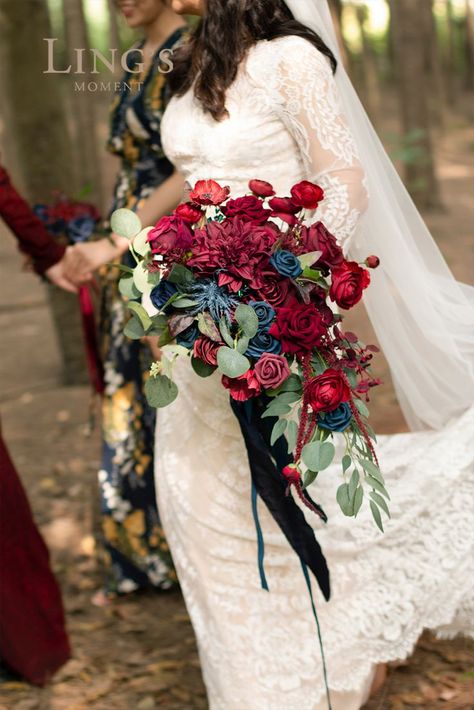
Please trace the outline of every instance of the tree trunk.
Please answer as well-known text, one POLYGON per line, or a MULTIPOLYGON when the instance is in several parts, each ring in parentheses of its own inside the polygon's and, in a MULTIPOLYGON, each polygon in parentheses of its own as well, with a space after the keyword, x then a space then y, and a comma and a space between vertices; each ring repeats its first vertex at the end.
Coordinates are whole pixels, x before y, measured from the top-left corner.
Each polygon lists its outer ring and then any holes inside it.
POLYGON ((96 130, 97 125, 94 94, 84 91, 75 90, 75 81, 85 82, 86 87, 92 77, 89 73, 90 47, 82 0, 63 0, 63 8, 65 24, 66 41, 69 59, 74 71, 77 67, 75 49, 82 49, 84 69, 84 74, 71 74, 71 86, 72 112, 74 119, 74 128, 75 138, 74 143, 79 185, 80 189, 90 186, 92 199, 96 204, 102 206, 102 182, 100 166, 101 162, 96 130))
MULTIPOLYGON (((121 51, 121 42, 117 17, 117 9, 114 0, 108 0, 109 24, 109 46, 111 49, 116 48, 119 55, 121 51)), ((116 77, 119 78, 122 72, 122 71, 117 62, 116 67, 116 77)))
POLYGON ((338 42, 338 46, 345 69, 348 72, 350 68, 348 55, 343 35, 343 7, 342 0, 330 0, 330 9, 333 21, 338 42))
POLYGON ((465 0, 466 4, 465 17, 465 44, 466 66, 466 88, 471 91, 474 91, 474 0, 465 0))
POLYGON ((451 106, 455 103, 457 98, 456 71, 456 46, 455 27, 452 0, 446 0, 446 10, 447 32, 448 40, 447 45, 446 68, 446 78, 445 76, 447 96, 449 103, 451 106))
POLYGON ((419 29, 422 22, 421 0, 390 0, 391 18, 393 25, 398 90, 404 140, 409 148, 411 155, 405 163, 405 178, 408 189, 420 208, 435 208, 440 206, 439 189, 436 177, 430 133, 427 89, 424 70, 425 66, 426 51, 419 29))
MULTIPOLYGON (((47 66, 47 48, 43 38, 51 37, 48 9, 45 0, 16 0, 12 2, 2 2, 0 9, 0 29, 5 65, 4 69, 5 85, 2 94, 8 104, 14 127, 11 132, 21 173, 20 184, 31 202, 50 202, 54 191, 59 190, 69 194, 75 189, 71 145, 67 127, 60 75, 43 73, 47 66)), ((50 286, 48 292, 59 343, 63 365, 62 379, 65 383, 76 384, 85 382, 87 378, 77 299, 74 295, 50 286)))
POLYGON ((364 102, 367 112, 375 124, 380 113, 381 103, 380 89, 376 59, 373 49, 370 43, 370 39, 366 31, 365 24, 367 17, 367 7, 359 5, 356 8, 356 15, 362 41, 363 80, 364 86, 364 102))
POLYGON ((423 15, 423 23, 422 27, 423 35, 423 43, 426 50, 425 64, 426 74, 428 78, 430 90, 429 92, 430 100, 431 115, 435 124, 442 128, 444 121, 444 109, 447 103, 446 93, 443 74, 443 70, 440 58, 440 49, 438 40, 436 23, 433 8, 434 0, 422 0, 419 5, 423 15))

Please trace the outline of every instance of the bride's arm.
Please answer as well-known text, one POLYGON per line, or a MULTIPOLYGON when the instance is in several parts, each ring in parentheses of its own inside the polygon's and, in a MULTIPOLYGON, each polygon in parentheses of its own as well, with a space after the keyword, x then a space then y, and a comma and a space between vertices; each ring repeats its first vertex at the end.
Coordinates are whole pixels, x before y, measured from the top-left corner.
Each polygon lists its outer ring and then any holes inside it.
POLYGON ((356 144, 346 122, 340 105, 337 86, 328 60, 306 40, 293 37, 282 40, 276 76, 279 108, 285 124, 295 140, 301 152, 308 178, 319 184, 325 190, 325 197, 316 214, 334 234, 340 243, 347 246, 357 227, 360 217, 367 208, 368 195, 364 180, 364 171, 359 159, 356 144))

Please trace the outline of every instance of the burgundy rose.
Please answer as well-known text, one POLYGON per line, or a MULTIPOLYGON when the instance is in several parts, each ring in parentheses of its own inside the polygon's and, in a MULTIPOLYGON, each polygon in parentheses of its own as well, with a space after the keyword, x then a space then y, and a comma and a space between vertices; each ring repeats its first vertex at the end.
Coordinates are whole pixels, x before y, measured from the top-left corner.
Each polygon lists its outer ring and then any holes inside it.
POLYGON ((257 378, 264 389, 274 389, 278 387, 290 376, 291 372, 286 358, 278 354, 264 353, 255 365, 254 370, 257 378))
POLYGON ((246 221, 261 225, 265 223, 271 215, 270 210, 265 209, 260 199, 253 195, 230 199, 222 209, 227 218, 239 217, 244 221, 246 221))
POLYGON ((313 378, 306 384, 305 389, 309 405, 316 412, 330 412, 337 408, 341 403, 346 402, 350 399, 350 390, 342 373, 334 369, 329 368, 323 373, 313 378))
POLYGON ((193 255, 189 260, 189 265, 197 270, 204 276, 211 276, 219 269, 218 282, 220 286, 227 285, 231 291, 236 292, 241 288, 244 282, 251 282, 259 271, 268 264, 269 255, 274 244, 278 237, 277 231, 270 225, 256 225, 250 222, 246 222, 237 217, 223 222, 210 222, 204 228, 195 230, 192 248, 193 255))
POLYGON ((148 234, 147 240, 151 246, 151 250, 153 254, 160 254, 167 258, 178 258, 184 254, 191 246, 192 242, 192 232, 188 223, 182 220, 178 215, 163 216, 148 234))
POLYGON ((188 223, 193 224, 199 221, 203 214, 201 209, 191 202, 187 202, 179 205, 175 210, 175 215, 179 216, 182 220, 188 223))
POLYGON ((249 182, 249 188, 253 193, 259 197, 266 198, 275 195, 275 192, 272 185, 267 182, 262 180, 254 179, 249 182))
POLYGON ((274 307, 283 305, 288 299, 293 290, 291 282, 286 278, 282 277, 279 273, 272 269, 265 268, 257 272, 255 277, 252 282, 252 287, 258 294, 261 300, 265 301, 274 307))
POLYGON ((202 335, 194 342, 193 351, 194 357, 199 359, 212 366, 217 366, 217 352, 223 345, 223 343, 213 341, 206 336, 202 335))
POLYGON ((238 378, 230 378, 224 375, 222 377, 222 383, 225 388, 229 390, 232 398, 238 401, 245 401, 260 394, 261 390, 261 386, 253 370, 248 370, 246 373, 238 378))
POLYGON ((291 353, 297 353, 310 350, 319 344, 321 338, 326 332, 322 316, 314 304, 300 304, 295 298, 285 306, 277 309, 276 319, 268 332, 282 342, 282 352, 291 353))
POLYGON ((292 215, 296 214, 301 208, 293 202, 289 197, 280 198, 278 197, 274 197, 269 201, 269 205, 272 210, 276 213, 280 213, 292 215))
POLYGON ((291 197, 293 202, 300 207, 307 209, 315 209, 319 203, 324 199, 324 191, 317 185, 305 180, 294 186, 291 190, 291 197))
POLYGON ((366 267, 374 269, 378 267, 380 263, 380 260, 378 256, 374 255, 370 255, 365 261, 366 267))
POLYGON ((329 293, 331 300, 344 309, 349 309, 357 304, 362 299, 363 290, 370 284, 370 275, 368 271, 355 262, 343 262, 341 266, 332 271, 332 281, 329 293))
POLYGON ((339 265, 344 261, 343 251, 332 234, 326 228, 322 222, 318 222, 309 227, 302 227, 300 237, 300 242, 305 252, 321 251, 322 254, 317 261, 317 265, 330 269, 339 265))
POLYGON ((196 183, 194 189, 190 192, 189 199, 193 202, 202 205, 219 205, 227 199, 230 193, 230 187, 223 187, 213 180, 201 180, 196 183))

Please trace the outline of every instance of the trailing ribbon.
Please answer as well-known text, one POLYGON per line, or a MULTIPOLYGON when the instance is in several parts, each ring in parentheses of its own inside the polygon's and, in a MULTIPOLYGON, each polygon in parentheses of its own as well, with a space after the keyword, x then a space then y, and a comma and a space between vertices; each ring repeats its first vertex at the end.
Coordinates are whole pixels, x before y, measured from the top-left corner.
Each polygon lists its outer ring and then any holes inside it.
POLYGON ((87 363, 90 380, 95 393, 102 394, 104 390, 103 368, 98 345, 93 303, 90 291, 88 286, 80 286, 78 295, 84 338, 87 363))
POLYGON ((271 417, 261 418, 267 403, 264 395, 259 398, 242 403, 230 398, 231 407, 239 422, 247 450, 253 485, 299 558, 313 573, 326 600, 330 599, 330 583, 328 566, 319 544, 311 527, 306 521, 303 513, 291 496, 285 496, 287 483, 282 473, 283 468, 292 462, 292 456, 287 453, 285 440, 281 436, 272 447, 270 443, 271 434, 276 418, 271 417))

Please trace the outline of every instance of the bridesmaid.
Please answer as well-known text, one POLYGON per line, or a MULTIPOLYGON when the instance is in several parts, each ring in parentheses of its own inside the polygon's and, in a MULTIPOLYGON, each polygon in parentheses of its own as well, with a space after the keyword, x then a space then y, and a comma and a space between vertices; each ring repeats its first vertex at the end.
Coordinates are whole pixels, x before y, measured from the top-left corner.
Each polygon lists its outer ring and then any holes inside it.
MULTIPOLYGON (((118 290, 119 269, 103 268, 102 276, 101 334, 106 386, 103 404, 103 440, 102 461, 99 477, 103 538, 109 570, 106 588, 94 596, 93 602, 103 606, 112 596, 146 588, 167 589, 177 581, 157 509, 153 472, 153 449, 155 412, 148 407, 143 393, 144 379, 151 363, 147 344, 126 339, 122 331, 127 312, 118 290)), ((161 144, 160 125, 168 94, 167 79, 173 50, 180 41, 186 25, 162 0, 115 0, 130 27, 143 29, 144 39, 128 59, 128 68, 112 106, 108 149, 120 159, 121 165, 115 186, 112 211, 123 206, 136 210, 144 224, 150 224, 175 207, 175 194, 181 190, 182 181, 164 155, 161 144)), ((89 274, 126 251, 128 245, 113 234, 111 243, 106 238, 93 243, 77 245, 69 260, 69 276, 76 282, 87 279, 89 274)))

